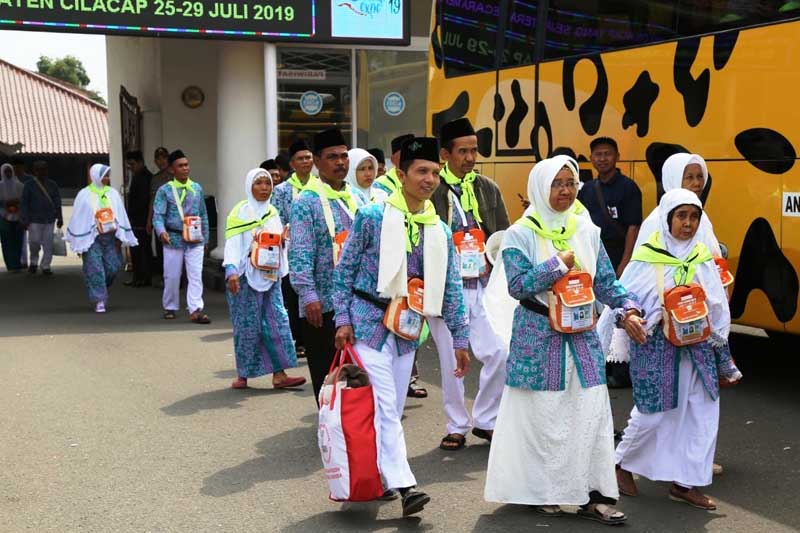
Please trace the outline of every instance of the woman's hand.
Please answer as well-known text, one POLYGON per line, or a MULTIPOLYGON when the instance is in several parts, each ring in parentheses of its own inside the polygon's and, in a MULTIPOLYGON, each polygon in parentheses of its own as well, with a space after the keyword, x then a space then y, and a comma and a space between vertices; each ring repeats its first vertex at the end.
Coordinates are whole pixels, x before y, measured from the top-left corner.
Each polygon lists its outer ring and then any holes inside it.
POLYGON ((562 251, 557 254, 562 261, 569 270, 573 269, 575 265, 575 256, 573 251, 568 250, 566 251, 562 251))
POLYGON ((227 281, 227 286, 230 293, 234 295, 238 294, 240 287, 239 276, 235 274, 229 277, 227 281))
POLYGON ((630 338, 639 344, 645 344, 647 337, 647 333, 644 326, 645 320, 639 316, 638 310, 630 310, 626 315, 622 322, 622 326, 630 338))

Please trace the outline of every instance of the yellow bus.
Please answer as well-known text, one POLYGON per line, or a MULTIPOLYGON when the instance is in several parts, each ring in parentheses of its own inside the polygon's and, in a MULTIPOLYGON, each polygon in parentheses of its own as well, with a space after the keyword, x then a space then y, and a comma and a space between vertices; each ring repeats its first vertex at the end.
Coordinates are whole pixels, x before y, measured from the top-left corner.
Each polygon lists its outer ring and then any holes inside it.
POLYGON ((700 0, 695 2, 660 0, 435 0, 433 10, 429 64, 428 133, 437 133, 441 124, 466 115, 478 131, 482 173, 497 179, 513 220, 522 213, 518 195, 524 195, 531 164, 560 145, 572 148, 583 162, 588 160, 590 139, 609 135, 619 143, 621 171, 635 180, 642 190, 645 216, 656 204, 662 161, 681 150, 702 155, 708 163, 710 179, 705 192, 706 207, 720 241, 726 246, 736 278, 730 306, 735 321, 775 332, 800 333, 797 272, 800 265, 800 172, 795 144, 800 142, 800 108, 792 97, 800 88, 800 0, 700 0))

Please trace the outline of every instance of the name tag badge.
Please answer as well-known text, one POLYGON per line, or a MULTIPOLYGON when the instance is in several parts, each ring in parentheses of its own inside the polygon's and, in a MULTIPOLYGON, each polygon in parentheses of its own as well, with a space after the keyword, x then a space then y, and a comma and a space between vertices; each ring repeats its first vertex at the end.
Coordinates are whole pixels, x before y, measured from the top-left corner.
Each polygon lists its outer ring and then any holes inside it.
POLYGON ((608 206, 608 211, 610 216, 614 219, 618 219, 619 218, 618 214, 618 210, 617 207, 613 206, 608 206))

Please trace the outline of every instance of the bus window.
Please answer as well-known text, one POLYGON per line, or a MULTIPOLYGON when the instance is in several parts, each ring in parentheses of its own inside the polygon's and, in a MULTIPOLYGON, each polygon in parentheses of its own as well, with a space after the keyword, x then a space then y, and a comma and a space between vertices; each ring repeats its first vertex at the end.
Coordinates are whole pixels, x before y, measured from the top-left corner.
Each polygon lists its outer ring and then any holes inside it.
POLYGON ((535 2, 529 1, 514 1, 509 4, 508 19, 506 25, 503 55, 500 67, 515 67, 534 63, 535 59, 536 39, 536 24, 537 6, 535 2))
POLYGON ((725 0, 694 2, 683 0, 680 4, 678 30, 681 35, 686 36, 702 34, 767 23, 778 20, 800 16, 800 1, 794 0, 725 0))
POLYGON ((497 29, 500 11, 500 0, 486 0, 478 2, 463 2, 459 0, 439 0, 441 9, 441 37, 444 54, 444 64, 445 76, 449 77, 479 72, 495 70, 495 53, 497 42, 497 29))
POLYGON ((675 2, 659 0, 550 0, 549 5, 544 54, 546 60, 570 56, 596 53, 612 49, 641 45, 670 39, 676 37, 675 2))

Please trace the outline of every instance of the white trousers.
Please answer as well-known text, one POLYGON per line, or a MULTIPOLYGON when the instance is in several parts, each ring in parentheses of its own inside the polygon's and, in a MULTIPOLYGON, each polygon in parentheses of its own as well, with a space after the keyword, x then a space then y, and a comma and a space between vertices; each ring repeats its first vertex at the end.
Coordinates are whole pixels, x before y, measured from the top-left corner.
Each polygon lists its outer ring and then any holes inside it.
POLYGON ((463 378, 456 378, 453 374, 456 367, 452 335, 442 318, 428 319, 429 328, 439 355, 442 380, 442 393, 448 433, 455 433, 466 435, 473 426, 485 430, 494 430, 505 381, 505 368, 508 352, 504 342, 495 333, 488 319, 483 301, 483 287, 479 284, 477 289, 464 289, 464 298, 469 316, 469 341, 473 354, 482 364, 479 381, 479 389, 474 402, 472 420, 465 405, 463 378))
POLYGON ((165 310, 176 311, 180 308, 180 285, 182 273, 182 267, 185 263, 188 281, 187 296, 187 307, 190 313, 204 309, 202 275, 204 248, 201 244, 184 248, 175 248, 164 246, 164 287, 162 299, 162 305, 165 310))
POLYGON ((54 228, 54 223, 45 224, 35 223, 30 223, 28 229, 30 257, 29 266, 39 266, 43 269, 49 269, 52 261, 52 252, 54 228), (39 255, 40 247, 42 252, 41 264, 39 264, 39 255))
POLYGON ((390 334, 381 351, 377 351, 360 341, 356 343, 355 349, 363 363, 373 389, 376 406, 376 416, 380 416, 380 431, 379 468, 384 479, 387 489, 395 489, 416 486, 416 481, 408 462, 404 432, 401 421, 408 386, 414 361, 414 351, 402 355, 397 353, 397 346, 394 336, 390 334))

